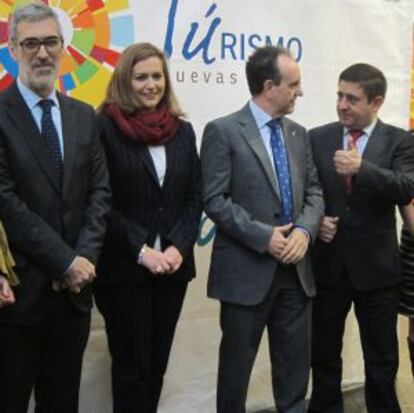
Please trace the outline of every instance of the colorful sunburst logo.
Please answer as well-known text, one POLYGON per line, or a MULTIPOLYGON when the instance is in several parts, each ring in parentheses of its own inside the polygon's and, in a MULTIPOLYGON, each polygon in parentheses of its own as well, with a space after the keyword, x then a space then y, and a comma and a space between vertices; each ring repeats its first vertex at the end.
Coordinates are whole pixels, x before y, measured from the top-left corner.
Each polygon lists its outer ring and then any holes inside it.
MULTIPOLYGON (((44 0, 44 2, 53 8, 57 14, 62 27, 65 45, 57 86, 60 91, 96 106, 101 102, 105 94, 106 86, 120 54, 125 47, 134 42, 134 24, 127 0, 44 0)), ((20 0, 0 0, 0 89, 9 85, 18 74, 18 66, 11 56, 7 44, 8 23, 12 12, 17 7, 29 2, 20 0)))

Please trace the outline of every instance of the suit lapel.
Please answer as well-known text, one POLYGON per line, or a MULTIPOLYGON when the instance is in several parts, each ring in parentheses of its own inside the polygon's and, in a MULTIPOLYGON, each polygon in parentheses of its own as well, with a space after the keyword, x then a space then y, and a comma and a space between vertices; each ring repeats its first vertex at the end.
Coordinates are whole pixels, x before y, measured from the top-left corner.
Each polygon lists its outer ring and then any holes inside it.
POLYGON ((380 154, 384 152, 384 147, 387 143, 385 139, 385 132, 383 123, 379 119, 370 137, 369 138, 366 146, 362 156, 364 159, 377 163, 380 154))
POLYGON ((323 149, 321 146, 320 150, 324 152, 319 156, 324 157, 324 164, 330 166, 332 172, 332 176, 336 183, 336 184, 340 189, 339 193, 344 195, 345 187, 345 179, 341 176, 337 174, 335 168, 333 159, 336 151, 343 150, 344 129, 342 125, 338 122, 334 127, 330 135, 326 137, 323 143, 323 149))
POLYGON ((240 122, 242 131, 242 135, 257 157, 263 168, 270 185, 277 196, 280 200, 280 194, 279 187, 277 183, 277 179, 268 153, 264 144, 256 123, 247 104, 240 112, 240 122))
POLYGON ((131 147, 133 151, 139 158, 143 164, 144 166, 148 171, 151 177, 159 187, 159 181, 152 158, 148 149, 146 145, 144 144, 137 144, 133 142, 133 146, 132 144, 131 147))
POLYGON ((14 125, 27 144, 34 156, 37 160, 41 169, 48 178, 51 184, 58 193, 61 193, 61 188, 50 161, 43 143, 40 133, 31 113, 19 91, 15 83, 10 90, 10 98, 7 103, 9 109, 7 114, 14 125))
POLYGON ((166 170, 165 177, 163 185, 164 190, 168 188, 174 180, 176 171, 181 166, 177 164, 178 159, 177 158, 177 154, 178 152, 176 146, 178 143, 178 136, 173 139, 169 141, 165 144, 166 156, 166 170))
POLYGON ((75 113, 73 111, 70 101, 60 94, 58 96, 60 107, 62 123, 62 131, 64 151, 63 152, 64 156, 63 163, 63 194, 66 194, 67 190, 68 190, 75 159, 77 140, 77 133, 75 113))
POLYGON ((332 160, 334 155, 337 150, 343 150, 344 146, 343 147, 344 131, 343 126, 338 123, 338 126, 334 134, 331 138, 327 139, 326 145, 327 147, 327 152, 331 158, 332 160))

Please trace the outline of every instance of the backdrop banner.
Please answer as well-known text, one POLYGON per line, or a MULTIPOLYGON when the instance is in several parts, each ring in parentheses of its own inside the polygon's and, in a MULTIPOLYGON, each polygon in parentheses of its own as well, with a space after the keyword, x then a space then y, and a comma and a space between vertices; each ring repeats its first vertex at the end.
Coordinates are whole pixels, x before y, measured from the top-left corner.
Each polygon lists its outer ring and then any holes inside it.
MULTIPOLYGON (((134 42, 149 41, 162 48, 169 57, 172 81, 183 108, 194 125, 199 139, 207 121, 241 108, 249 97, 244 71, 246 59, 256 47, 272 44, 288 47, 302 68, 304 97, 298 100, 296 110, 292 117, 309 128, 336 119, 335 105, 337 79, 340 71, 352 63, 365 62, 378 66, 388 78, 387 97, 380 116, 383 120, 405 128, 409 126, 411 80, 413 4, 412 0, 237 0, 45 0, 59 15, 65 41, 65 50, 57 87, 64 93, 98 106, 104 97, 106 86, 120 53, 125 47, 134 42)), ((220 336, 218 324, 218 304, 206 298, 206 282, 213 229, 210 221, 203 218, 197 249, 198 278, 191 284, 177 332, 160 408, 161 413, 214 412, 218 345, 220 336)), ((93 327, 85 361, 81 397, 81 413, 111 412, 108 356, 102 321, 95 312, 93 327)), ((268 353, 265 343, 258 356, 251 382, 248 404, 251 410, 272 406, 268 353)), ((7 45, 7 28, 10 14, 15 7, 28 1, 0 0, 0 89, 9 85, 18 74, 18 67, 11 57, 7 45)), ((351 317, 348 321, 344 349, 344 386, 357 385, 363 380, 362 363, 355 320, 351 317)))

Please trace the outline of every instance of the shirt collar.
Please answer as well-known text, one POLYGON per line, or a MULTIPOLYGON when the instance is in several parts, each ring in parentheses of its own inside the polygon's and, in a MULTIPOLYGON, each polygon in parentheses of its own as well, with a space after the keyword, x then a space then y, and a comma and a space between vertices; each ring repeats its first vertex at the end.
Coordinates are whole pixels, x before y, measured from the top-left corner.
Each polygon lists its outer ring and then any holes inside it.
MULTIPOLYGON (((362 129, 362 130, 364 134, 368 138, 370 137, 377 123, 378 119, 376 117, 369 125, 362 129)), ((352 129, 346 128, 344 128, 344 135, 347 135, 350 131, 352 129)))
POLYGON ((269 114, 268 114, 264 111, 252 100, 249 101, 249 106, 253 116, 259 129, 261 129, 265 126, 267 126, 267 123, 272 119, 269 114))
MULTIPOLYGON (((40 100, 44 99, 45 98, 41 97, 34 92, 26 86, 24 85, 19 76, 17 79, 17 87, 23 98, 30 110, 37 106, 40 100)), ((58 97, 57 99, 57 94, 55 89, 53 89, 53 90, 47 98, 52 100, 56 106, 56 107, 60 108, 58 97)))

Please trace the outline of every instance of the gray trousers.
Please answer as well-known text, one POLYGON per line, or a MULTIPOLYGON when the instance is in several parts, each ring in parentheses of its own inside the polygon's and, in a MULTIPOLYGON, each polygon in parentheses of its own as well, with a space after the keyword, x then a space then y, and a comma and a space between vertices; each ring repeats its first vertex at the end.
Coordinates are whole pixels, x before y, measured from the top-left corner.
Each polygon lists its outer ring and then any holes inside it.
POLYGON ((245 306, 222 302, 220 318, 222 333, 222 338, 220 346, 217 392, 217 413, 245 413, 245 406, 250 375, 264 329, 267 327, 269 343, 269 350, 272 367, 272 382, 275 404, 279 413, 303 413, 305 409, 305 398, 308 385, 310 365, 311 319, 311 299, 305 295, 293 266, 279 266, 272 286, 267 296, 263 302, 255 306, 245 306))

